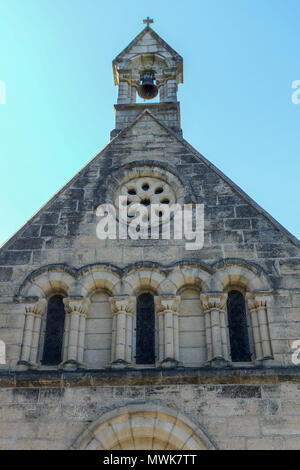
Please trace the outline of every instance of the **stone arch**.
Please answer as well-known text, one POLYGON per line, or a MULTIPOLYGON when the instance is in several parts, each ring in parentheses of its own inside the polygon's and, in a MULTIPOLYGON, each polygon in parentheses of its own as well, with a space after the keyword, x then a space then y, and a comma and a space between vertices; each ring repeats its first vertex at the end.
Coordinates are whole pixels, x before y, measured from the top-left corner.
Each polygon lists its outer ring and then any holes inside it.
POLYGON ((196 266, 192 266, 187 264, 182 264, 184 265, 175 266, 168 275, 167 280, 173 283, 176 287, 176 293, 184 287, 197 287, 202 291, 206 291, 211 282, 211 274, 206 270, 200 267, 196 266))
POLYGON ((267 291, 271 290, 271 285, 266 275, 260 267, 253 265, 242 260, 224 260, 223 262, 216 265, 216 272, 212 278, 211 291, 226 291, 231 287, 242 288, 245 292, 258 291, 267 291))
POLYGON ((120 276, 116 269, 110 266, 98 265, 93 265, 86 268, 82 268, 78 274, 78 278, 73 284, 71 290, 71 295, 73 292, 77 295, 81 295, 85 297, 89 297, 98 290, 102 290, 106 291, 110 295, 118 295, 120 288, 120 276))
POLYGON ((228 348, 231 348, 231 353, 237 357, 244 357, 243 362, 249 362, 250 358, 260 360, 263 356, 267 359, 272 359, 272 349, 268 318, 270 305, 265 303, 263 313, 258 317, 256 310, 251 310, 251 304, 247 299, 255 298, 255 293, 267 294, 269 299, 272 294, 272 284, 265 272, 259 265, 239 259, 225 259, 214 265, 216 271, 212 279, 211 291, 223 292, 226 296, 231 292, 239 292, 244 299, 240 301, 240 305, 236 304, 233 312, 229 313, 229 298, 227 298, 225 312, 225 320, 227 331, 227 336, 228 348), (230 324, 230 315, 238 325, 238 329, 233 330, 230 324), (264 343, 265 351, 262 353, 260 339, 262 333, 266 339, 264 343))
POLYGON ((216 449, 216 446, 203 430, 186 416, 174 409, 167 407, 149 403, 147 404, 133 404, 112 410, 104 414, 95 422, 91 424, 84 434, 79 437, 72 447, 73 449, 84 450, 109 450, 152 449, 157 450, 161 449, 170 450, 211 450, 216 449))
POLYGON ((162 284, 166 280, 166 276, 161 270, 152 268, 144 267, 135 267, 134 269, 130 269, 129 271, 125 273, 122 279, 123 283, 124 294, 131 295, 136 295, 144 291, 149 291, 155 295, 159 295, 163 293, 162 284))
POLYGON ((63 295, 68 296, 70 291, 70 287, 74 282, 76 275, 75 270, 69 269, 65 266, 57 265, 50 265, 32 272, 25 280, 21 286, 16 297, 37 297, 41 299, 47 299, 52 293, 62 293, 63 295))
POLYGON ((126 164, 110 175, 103 185, 103 187, 108 188, 106 196, 106 201, 110 203, 114 202, 113 194, 120 186, 134 178, 145 177, 153 177, 161 179, 169 184, 173 188, 176 195, 177 202, 181 204, 185 202, 186 199, 193 199, 192 195, 187 193, 187 189, 189 186, 182 176, 173 168, 167 165, 157 161, 142 161, 140 162, 133 162, 126 164))

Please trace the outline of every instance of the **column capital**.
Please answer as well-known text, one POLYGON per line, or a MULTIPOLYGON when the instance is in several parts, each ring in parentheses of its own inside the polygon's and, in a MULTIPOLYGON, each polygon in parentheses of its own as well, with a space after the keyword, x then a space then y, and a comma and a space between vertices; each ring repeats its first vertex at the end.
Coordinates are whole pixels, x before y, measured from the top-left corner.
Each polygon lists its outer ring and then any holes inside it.
POLYGON ((268 301, 269 301, 272 294, 271 292, 257 292, 253 293, 247 293, 246 296, 247 303, 250 310, 253 310, 258 308, 267 307, 268 301))
POLYGON ((25 307, 25 310, 26 314, 31 313, 33 314, 42 316, 44 313, 46 309, 47 303, 46 299, 41 299, 36 302, 31 304, 27 304, 25 307))
POLYGON ((155 301, 156 312, 159 314, 164 314, 169 311, 172 311, 173 313, 177 313, 181 300, 180 296, 171 295, 169 296, 165 296, 155 297, 154 301, 155 301))
POLYGON ((65 306, 66 311, 68 314, 72 314, 73 312, 77 312, 84 315, 87 315, 90 304, 90 300, 88 298, 84 297, 77 297, 73 296, 75 297, 67 297, 63 299, 63 302, 65 306))
POLYGON ((125 296, 117 296, 113 297, 110 297, 109 300, 112 312, 117 315, 121 313, 133 314, 135 307, 136 303, 136 299, 135 297, 125 296))
POLYGON ((228 294, 223 292, 206 292, 200 294, 200 300, 204 309, 205 313, 207 313, 214 309, 220 310, 220 311, 224 310, 226 305, 228 294))

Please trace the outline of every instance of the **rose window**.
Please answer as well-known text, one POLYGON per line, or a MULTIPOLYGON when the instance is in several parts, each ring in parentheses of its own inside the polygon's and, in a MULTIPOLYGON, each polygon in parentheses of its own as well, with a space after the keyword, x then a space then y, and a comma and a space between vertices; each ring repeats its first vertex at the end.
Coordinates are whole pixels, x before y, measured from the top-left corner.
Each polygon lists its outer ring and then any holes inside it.
POLYGON ((155 211, 158 217, 163 217, 164 211, 164 205, 169 206, 177 202, 175 193, 168 183, 158 178, 152 177, 139 177, 130 180, 121 185, 121 186, 115 195, 114 202, 117 210, 119 206, 119 196, 126 196, 128 199, 123 201, 123 205, 127 205, 127 223, 135 216, 134 204, 140 204, 147 208, 148 215, 146 219, 150 220, 151 210, 151 205, 158 204, 161 206, 155 211))

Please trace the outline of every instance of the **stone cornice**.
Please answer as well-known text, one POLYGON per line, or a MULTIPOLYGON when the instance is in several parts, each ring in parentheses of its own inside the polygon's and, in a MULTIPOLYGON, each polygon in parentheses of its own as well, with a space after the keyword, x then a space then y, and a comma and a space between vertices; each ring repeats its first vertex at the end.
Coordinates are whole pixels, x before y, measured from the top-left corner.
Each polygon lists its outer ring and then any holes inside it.
POLYGON ((133 369, 129 368, 120 370, 115 369, 103 370, 86 370, 82 373, 78 372, 64 371, 44 371, 10 372, 0 369, 0 388, 18 388, 79 387, 112 386, 116 385, 139 386, 155 385, 188 384, 195 385, 200 384, 231 385, 274 385, 282 383, 291 383, 300 384, 300 367, 274 368, 269 368, 265 369, 256 367, 251 367, 247 368, 228 368, 224 369, 198 368, 183 368, 165 369, 161 368, 153 369, 133 369))

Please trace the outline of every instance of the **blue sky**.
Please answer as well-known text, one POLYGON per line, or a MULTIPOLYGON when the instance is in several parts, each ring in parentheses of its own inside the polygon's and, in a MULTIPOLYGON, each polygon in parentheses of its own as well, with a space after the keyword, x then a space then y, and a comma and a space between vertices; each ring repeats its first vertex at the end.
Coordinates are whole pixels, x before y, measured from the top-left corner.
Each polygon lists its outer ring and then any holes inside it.
POLYGON ((300 41, 299 28, 300 0, 150 0, 109 1, 95 0, 0 0, 0 80, 6 84, 6 104, 0 104, 0 168, 1 176, 0 209, 0 244, 8 238, 109 141, 109 132, 114 128, 113 105, 116 101, 117 91, 113 84, 111 61, 143 28, 142 19, 149 16, 154 18, 154 29, 184 58, 184 84, 180 86, 179 96, 184 137, 199 151, 235 182, 294 235, 300 238, 299 183, 300 165, 299 150, 300 106, 292 103, 292 82, 300 79, 300 41))

